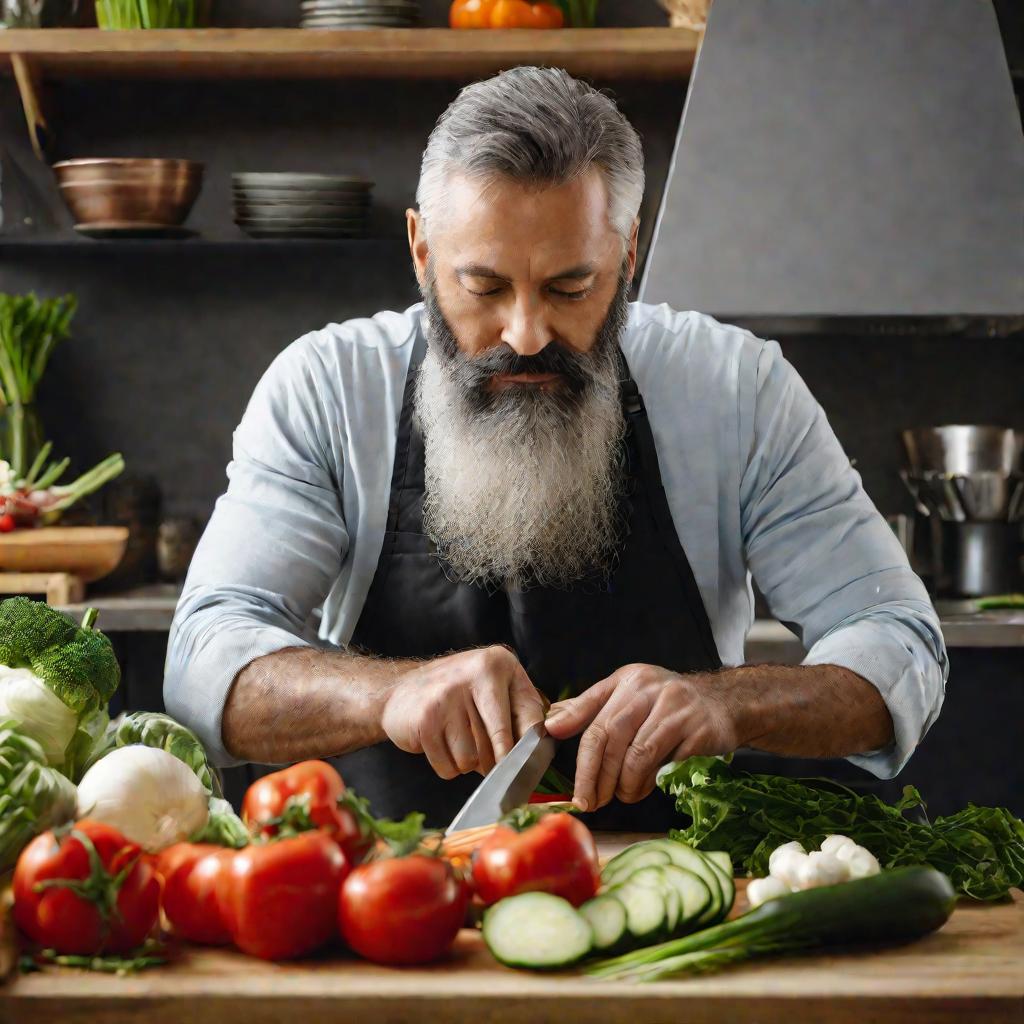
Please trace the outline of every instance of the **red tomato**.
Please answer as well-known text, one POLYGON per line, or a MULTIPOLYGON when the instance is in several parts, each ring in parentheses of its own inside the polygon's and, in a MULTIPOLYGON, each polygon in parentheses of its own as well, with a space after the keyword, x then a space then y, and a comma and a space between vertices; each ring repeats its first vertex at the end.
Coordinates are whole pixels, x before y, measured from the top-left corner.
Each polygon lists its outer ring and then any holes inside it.
POLYGON ((158 921, 160 884, 158 877, 139 846, 108 825, 84 819, 59 838, 51 831, 40 834, 21 852, 13 877, 15 922, 27 936, 39 944, 63 954, 96 955, 103 953, 127 954, 143 943, 158 921), (95 858, 90 857, 90 845, 95 851, 95 858))
POLYGON ((259 779, 248 788, 243 801, 242 816, 248 825, 269 837, 277 833, 280 819, 294 816, 295 820, 290 822, 297 830, 301 830, 305 810, 309 827, 325 829, 333 835, 351 863, 357 863, 372 845, 372 837, 365 834, 356 815, 347 807, 338 804, 346 790, 342 778, 332 766, 322 761, 312 760, 299 763, 259 779))
POLYGON ((4 533, 11 532, 17 528, 17 522, 14 516, 10 513, 5 513, 0 516, 0 532, 4 533))
POLYGON ((219 902, 220 877, 230 870, 230 863, 236 851, 212 844, 178 843, 160 852, 157 861, 157 870, 163 879, 161 906, 175 933, 188 941, 216 945, 228 944, 231 940, 219 902))
POLYGON ((577 907, 596 894, 600 879, 599 859, 593 836, 584 824, 570 814, 556 813, 543 818, 536 824, 519 833, 506 826, 500 826, 486 838, 476 852, 473 869, 475 891, 488 906, 507 896, 529 891, 542 891, 561 896, 577 907))
POLYGON ((248 846, 235 852, 220 875, 217 896, 226 927, 235 945, 245 953, 270 960, 289 959, 311 952, 337 934, 337 905, 339 889, 349 869, 348 861, 335 840, 323 831, 308 831, 293 837, 248 846))
POLYGON ((449 950, 464 920, 469 898, 468 888, 444 859, 418 854, 368 863, 355 868, 342 887, 338 911, 343 938, 357 954, 377 963, 399 965, 426 963, 438 959, 449 950))

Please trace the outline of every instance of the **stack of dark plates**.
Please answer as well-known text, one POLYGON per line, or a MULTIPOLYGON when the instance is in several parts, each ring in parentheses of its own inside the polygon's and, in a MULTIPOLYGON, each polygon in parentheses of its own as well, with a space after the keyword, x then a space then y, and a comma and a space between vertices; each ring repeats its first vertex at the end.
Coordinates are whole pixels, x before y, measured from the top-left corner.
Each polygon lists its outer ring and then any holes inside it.
POLYGON ((233 174, 233 203, 235 222, 244 232, 255 238, 320 238, 365 237, 373 182, 359 177, 312 173, 270 172, 251 172, 233 174))
POLYGON ((404 28, 418 26, 420 13, 418 0, 303 0, 301 5, 302 11, 301 28, 352 29, 382 27, 404 28))

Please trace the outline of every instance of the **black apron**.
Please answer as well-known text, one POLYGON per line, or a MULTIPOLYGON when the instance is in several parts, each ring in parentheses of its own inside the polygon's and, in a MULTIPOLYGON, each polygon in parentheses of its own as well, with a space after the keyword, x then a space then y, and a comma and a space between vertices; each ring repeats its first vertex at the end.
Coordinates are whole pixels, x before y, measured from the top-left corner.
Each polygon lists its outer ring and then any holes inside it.
MULTIPOLYGON (((515 651, 535 686, 554 701, 568 688, 576 694, 625 665, 636 662, 653 664, 678 672, 714 671, 722 667, 709 620, 669 511, 644 403, 625 366, 621 390, 626 423, 627 529, 613 573, 605 581, 585 580, 569 589, 489 590, 483 586, 450 581, 430 539, 423 533, 424 445, 413 415, 415 377, 427 345, 420 332, 412 355, 399 424, 386 533, 376 572, 351 641, 353 647, 391 658, 429 658, 480 645, 505 644, 515 651)), ((412 810, 424 811, 429 825, 446 826, 481 780, 476 772, 448 781, 438 778, 423 755, 411 755, 385 742, 334 759, 347 784, 366 797, 377 815, 399 817, 412 810)), ((641 803, 628 805, 617 802, 583 817, 593 828, 660 832, 681 822, 669 799, 657 790, 641 803)), ((572 778, 578 739, 560 744, 555 764, 572 778)))

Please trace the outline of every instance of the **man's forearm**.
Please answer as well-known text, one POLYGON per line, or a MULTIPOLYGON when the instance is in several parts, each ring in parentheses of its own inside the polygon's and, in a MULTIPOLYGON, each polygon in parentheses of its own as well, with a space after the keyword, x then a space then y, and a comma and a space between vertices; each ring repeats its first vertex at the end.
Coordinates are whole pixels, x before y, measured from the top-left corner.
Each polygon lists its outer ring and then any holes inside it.
POLYGON ((385 739, 381 723, 383 707, 400 674, 416 662, 380 659, 342 652, 329 652, 302 647, 282 650, 254 660, 236 676, 224 710, 222 732, 225 748, 235 757, 256 762, 279 763, 333 756, 378 743, 385 739))
POLYGON ((808 666, 761 665, 728 669, 709 677, 708 682, 730 711, 737 726, 738 745, 787 756, 821 758, 846 756, 884 748, 894 741, 891 716, 878 690, 867 680, 846 668, 828 664, 808 666))

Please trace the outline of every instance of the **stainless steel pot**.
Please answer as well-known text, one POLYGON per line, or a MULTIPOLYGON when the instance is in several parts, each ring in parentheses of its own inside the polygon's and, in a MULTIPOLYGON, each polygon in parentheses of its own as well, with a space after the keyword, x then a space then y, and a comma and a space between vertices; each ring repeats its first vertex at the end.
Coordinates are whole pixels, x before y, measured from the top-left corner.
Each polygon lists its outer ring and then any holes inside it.
POLYGON ((927 472, 965 475, 980 472, 996 472, 1008 475, 1024 471, 1022 456, 1024 452, 1024 433, 1001 427, 984 425, 947 425, 904 430, 902 435, 912 474, 917 475, 927 472))
POLYGON ((1019 591, 1024 584, 1022 573, 1022 531, 1020 523, 988 522, 942 522, 941 527, 941 554, 936 591, 940 596, 978 597, 1019 591))

